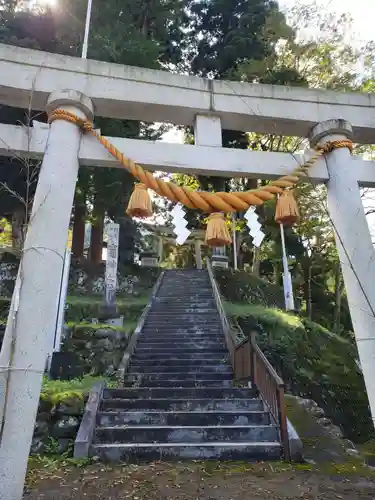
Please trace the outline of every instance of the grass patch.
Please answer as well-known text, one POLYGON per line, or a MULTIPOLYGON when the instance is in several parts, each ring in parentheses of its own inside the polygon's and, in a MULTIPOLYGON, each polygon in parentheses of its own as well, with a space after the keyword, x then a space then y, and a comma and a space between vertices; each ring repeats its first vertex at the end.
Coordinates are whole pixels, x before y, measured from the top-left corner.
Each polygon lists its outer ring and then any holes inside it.
MULTIPOLYGON (((91 305, 89 304, 102 305, 103 303, 103 298, 96 296, 67 296, 67 304, 78 305, 91 305)), ((123 297, 117 298, 116 302, 119 307, 134 306, 139 306, 141 307, 147 305, 149 298, 146 294, 145 296, 131 296, 124 298, 123 297)))
MULTIPOLYGON (((67 299, 65 318, 67 322, 86 323, 93 318, 100 318, 102 314, 103 299, 101 297, 73 296, 69 296, 67 299)), ((117 299, 117 309, 119 316, 123 316, 125 321, 137 321, 143 310, 149 301, 149 297, 145 295, 141 296, 131 296, 127 298, 121 298, 117 299)))
POLYGON ((71 328, 77 333, 81 330, 85 330, 89 329, 92 331, 104 329, 109 330, 117 331, 126 333, 132 333, 135 328, 138 322, 129 320, 128 321, 124 321, 123 326, 110 325, 106 323, 101 323, 81 322, 79 323, 72 321, 67 322, 66 325, 71 328))
POLYGON ((64 402, 73 398, 84 399, 85 394, 88 394, 93 385, 98 382, 104 380, 108 388, 109 387, 118 387, 118 382, 111 378, 101 377, 102 376, 97 377, 90 375, 84 375, 83 377, 69 380, 52 380, 47 377, 43 377, 43 383, 40 398, 44 401, 49 401, 55 405, 61 402, 64 402))

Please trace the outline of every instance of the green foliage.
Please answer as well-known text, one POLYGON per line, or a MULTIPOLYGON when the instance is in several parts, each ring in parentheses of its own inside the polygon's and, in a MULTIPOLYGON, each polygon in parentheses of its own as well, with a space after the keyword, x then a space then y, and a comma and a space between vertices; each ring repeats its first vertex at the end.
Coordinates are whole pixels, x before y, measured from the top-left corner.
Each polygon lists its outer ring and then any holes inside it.
POLYGON ((0 297, 0 324, 4 323, 5 325, 8 312, 10 305, 10 299, 7 297, 0 297))
POLYGON ((192 69, 195 74, 217 78, 230 78, 237 65, 244 60, 261 60, 273 51, 274 36, 269 35, 276 27, 279 36, 282 30, 287 31, 285 20, 279 10, 276 2, 261 0, 248 1, 218 0, 211 1, 202 0, 191 4, 193 31, 201 34, 197 47, 197 52, 192 62, 192 69), (270 26, 271 17, 274 25, 272 30, 267 30, 270 26))
POLYGON ((11 226, 5 218, 0 217, 0 248, 5 247, 11 246, 11 226))
MULTIPOLYGON (((235 271, 232 269, 227 269, 215 268, 215 278, 219 285, 222 294, 232 302, 249 302, 255 304, 259 304, 270 307, 277 307, 282 308, 284 303, 284 298, 283 291, 279 286, 273 285, 266 281, 252 274, 241 271, 235 271)), ((241 304, 235 304, 237 305, 241 308, 241 304)))

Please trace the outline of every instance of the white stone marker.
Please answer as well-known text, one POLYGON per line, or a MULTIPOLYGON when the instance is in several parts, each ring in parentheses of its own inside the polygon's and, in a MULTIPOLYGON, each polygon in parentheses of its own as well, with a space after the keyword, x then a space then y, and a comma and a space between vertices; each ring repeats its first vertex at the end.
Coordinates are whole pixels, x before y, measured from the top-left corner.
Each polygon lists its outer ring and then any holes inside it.
POLYGON ((105 294, 106 306, 110 309, 114 311, 116 308, 117 273, 118 263, 119 232, 120 228, 119 224, 115 223, 111 223, 107 225, 107 233, 108 237, 107 246, 107 256, 105 274, 105 294))

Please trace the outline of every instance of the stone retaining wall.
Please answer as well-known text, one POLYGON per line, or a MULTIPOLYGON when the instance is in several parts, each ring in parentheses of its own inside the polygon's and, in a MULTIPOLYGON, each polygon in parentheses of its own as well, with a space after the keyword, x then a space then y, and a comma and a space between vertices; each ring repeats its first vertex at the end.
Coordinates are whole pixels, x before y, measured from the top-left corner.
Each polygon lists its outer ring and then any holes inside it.
POLYGON ((41 400, 39 406, 33 438, 30 453, 32 455, 48 453, 61 454, 71 451, 83 414, 86 396, 78 394, 56 404, 49 400, 41 400))

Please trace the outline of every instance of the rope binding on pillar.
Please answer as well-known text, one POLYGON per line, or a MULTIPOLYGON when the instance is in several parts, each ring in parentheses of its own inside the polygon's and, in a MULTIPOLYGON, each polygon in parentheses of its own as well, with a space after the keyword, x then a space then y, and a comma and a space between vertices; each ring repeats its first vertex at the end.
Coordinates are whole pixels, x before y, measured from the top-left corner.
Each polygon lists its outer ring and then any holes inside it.
MULTIPOLYGON (((224 216, 217 217, 217 212, 230 213, 241 211, 245 211, 251 206, 261 205, 266 201, 273 199, 278 195, 283 195, 285 190, 289 190, 295 186, 299 180, 307 177, 309 168, 322 156, 338 148, 349 148, 352 152, 352 140, 335 140, 316 147, 314 156, 295 169, 291 174, 281 177, 265 186, 243 192, 217 192, 195 191, 186 186, 179 186, 173 182, 155 178, 152 173, 123 154, 106 138, 95 131, 91 122, 80 118, 74 114, 63 110, 56 110, 49 114, 49 123, 58 120, 64 120, 76 124, 82 131, 95 137, 116 160, 142 184, 136 184, 136 188, 129 202, 128 213, 138 217, 149 217, 152 213, 152 205, 146 189, 152 189, 155 193, 168 199, 173 202, 182 204, 191 209, 199 209, 216 217, 209 218, 206 240, 208 244, 217 246, 216 241, 222 241, 224 245, 232 242, 227 229, 228 237, 226 236, 224 216)), ((291 202, 292 198, 288 198, 289 210, 289 217, 292 217, 292 205, 295 213, 295 207, 291 202)), ((280 200, 293 195, 289 193, 279 197, 280 200)), ((283 215, 288 216, 288 211, 283 215)))

